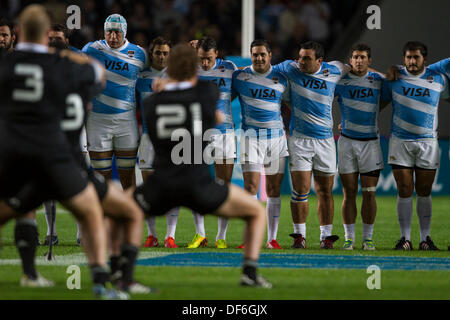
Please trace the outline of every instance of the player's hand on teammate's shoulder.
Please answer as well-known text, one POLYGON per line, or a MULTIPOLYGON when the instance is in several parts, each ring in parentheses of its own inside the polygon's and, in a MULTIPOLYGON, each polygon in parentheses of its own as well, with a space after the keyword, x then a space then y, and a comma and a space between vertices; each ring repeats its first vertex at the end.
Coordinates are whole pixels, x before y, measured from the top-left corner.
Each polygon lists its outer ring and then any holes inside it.
POLYGON ((63 49, 65 50, 60 50, 59 53, 61 57, 66 57, 70 60, 79 64, 85 64, 91 62, 92 60, 90 57, 83 53, 77 53, 67 49, 63 49))
POLYGON ((189 43, 193 48, 197 49, 198 44, 199 40, 192 40, 190 41, 189 42, 189 43))
POLYGON ((389 81, 394 81, 398 80, 399 72, 399 70, 397 66, 393 65, 389 67, 387 72, 386 75, 386 79, 389 81))
POLYGON ((169 79, 165 79, 160 78, 156 79, 155 79, 152 84, 152 91, 157 92, 163 91, 165 87, 169 82, 169 79))
POLYGON ((216 124, 220 124, 224 122, 225 120, 225 116, 223 112, 219 110, 216 110, 215 115, 216 124))

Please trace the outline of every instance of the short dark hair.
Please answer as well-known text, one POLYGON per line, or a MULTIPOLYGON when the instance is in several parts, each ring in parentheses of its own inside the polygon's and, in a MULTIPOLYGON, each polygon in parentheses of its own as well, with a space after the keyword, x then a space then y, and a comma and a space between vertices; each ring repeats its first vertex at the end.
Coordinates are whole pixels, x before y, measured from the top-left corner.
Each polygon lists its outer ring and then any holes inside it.
POLYGON ((264 46, 266 48, 268 53, 272 52, 271 51, 270 47, 267 41, 263 39, 256 39, 251 43, 250 50, 250 54, 251 52, 253 47, 260 46, 264 46))
POLYGON ((158 45, 169 45, 167 46, 172 47, 172 45, 171 41, 161 36, 157 36, 159 37, 154 38, 151 43, 150 46, 151 49, 158 45))
POLYGON ((363 43, 357 43, 359 44, 355 44, 351 49, 350 54, 352 56, 354 51, 365 51, 367 54, 368 58, 371 58, 371 49, 367 44, 363 43))
POLYGON ((410 41, 406 43, 403 48, 403 56, 405 56, 406 52, 407 51, 411 51, 420 50, 421 53, 423 57, 427 57, 428 51, 427 47, 424 43, 417 41, 410 41))
POLYGON ((0 26, 8 26, 10 30, 11 37, 13 37, 15 34, 14 27, 13 23, 5 18, 0 18, 0 26))
POLYGON ((159 37, 154 38, 151 43, 149 49, 150 55, 154 54, 153 53, 154 47, 158 45, 168 45, 170 49, 172 46, 172 45, 171 41, 161 36, 157 36, 159 37))
POLYGON ((69 32, 68 28, 65 25, 57 23, 51 26, 51 30, 57 32, 63 32, 65 38, 67 39, 69 36, 69 32))
POLYGON ((168 62, 167 73, 170 78, 180 81, 189 79, 197 74, 198 62, 198 58, 196 50, 190 45, 186 43, 182 43, 177 45, 172 49, 170 54, 168 58, 168 62))
POLYGON ((323 46, 319 43, 314 41, 308 41, 304 43, 303 42, 300 46, 300 49, 312 49, 314 50, 316 59, 323 58, 324 58, 324 50, 323 46))
POLYGON ((214 39, 210 37, 204 37, 200 39, 198 43, 197 48, 200 49, 200 48, 206 52, 212 49, 215 51, 219 50, 216 42, 215 39, 214 39))

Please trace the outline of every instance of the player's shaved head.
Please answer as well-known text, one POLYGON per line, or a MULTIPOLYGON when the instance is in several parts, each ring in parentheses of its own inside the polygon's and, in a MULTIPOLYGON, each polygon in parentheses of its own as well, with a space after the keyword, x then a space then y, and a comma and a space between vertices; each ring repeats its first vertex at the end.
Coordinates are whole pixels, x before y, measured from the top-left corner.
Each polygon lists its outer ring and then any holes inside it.
POLYGON ((179 81, 188 80, 194 77, 197 73, 198 62, 197 57, 197 53, 195 49, 187 43, 183 43, 175 46, 171 51, 168 59, 168 63, 167 72, 170 78, 174 79, 179 81))
POLYGON ((51 24, 50 19, 44 7, 40 5, 34 4, 26 7, 20 14, 18 23, 20 31, 20 36, 22 41, 33 42, 39 42, 45 37, 47 32, 50 28, 51 24))

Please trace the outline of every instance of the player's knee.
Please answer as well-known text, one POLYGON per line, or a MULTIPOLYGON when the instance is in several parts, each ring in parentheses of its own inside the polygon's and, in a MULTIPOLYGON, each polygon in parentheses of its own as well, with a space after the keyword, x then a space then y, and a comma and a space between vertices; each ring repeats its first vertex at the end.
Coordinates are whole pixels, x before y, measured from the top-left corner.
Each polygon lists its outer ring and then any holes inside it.
POLYGON ((367 187, 362 187, 361 189, 363 197, 368 198, 375 198, 376 186, 365 186, 367 187))
POLYGON ((296 203, 307 203, 308 201, 308 199, 309 193, 299 193, 294 190, 292 192, 291 198, 291 202, 296 203))
POLYGON ((414 190, 414 186, 406 185, 398 185, 398 193, 401 198, 408 198, 412 196, 414 190))
POLYGON ((250 193, 251 195, 257 194, 258 190, 258 184, 256 182, 250 181, 248 181, 244 183, 244 189, 250 193))
POLYGON ((345 198, 350 199, 356 198, 358 190, 357 187, 352 187, 354 186, 349 187, 347 186, 343 188, 343 193, 345 198))
POLYGON ((316 184, 315 189, 315 191, 318 197, 326 198, 330 198, 332 195, 332 185, 322 185, 316 184))
POLYGON ((116 159, 118 170, 131 170, 135 168, 136 162, 136 157, 132 156, 118 156, 116 159))
POLYGON ((100 171, 105 171, 112 170, 112 158, 110 157, 108 158, 90 158, 91 164, 94 169, 100 171))
POLYGON ((268 184, 266 190, 268 198, 269 197, 278 197, 280 196, 280 192, 281 190, 280 186, 276 185, 268 184))
POLYGON ((416 192, 417 196, 423 197, 427 197, 431 195, 432 187, 427 186, 425 187, 416 187, 416 192))

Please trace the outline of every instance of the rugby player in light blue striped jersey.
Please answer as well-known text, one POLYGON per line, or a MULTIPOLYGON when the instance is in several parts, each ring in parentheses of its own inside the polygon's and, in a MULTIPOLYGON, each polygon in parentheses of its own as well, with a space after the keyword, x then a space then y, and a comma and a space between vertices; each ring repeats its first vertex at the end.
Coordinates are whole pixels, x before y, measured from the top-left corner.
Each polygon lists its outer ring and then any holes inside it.
POLYGON ((425 66, 428 52, 426 44, 416 41, 411 41, 406 43, 403 49, 403 60, 404 66, 398 70, 398 79, 394 81, 388 81, 382 92, 384 100, 392 100, 393 109, 388 161, 392 167, 398 190, 397 211, 401 233, 401 237, 394 249, 399 250, 412 250, 411 233, 411 222, 413 211, 412 195, 415 189, 417 196, 416 210, 419 219, 420 233, 419 250, 438 250, 431 238, 430 231, 432 208, 431 192, 440 158, 437 138, 438 108, 440 98, 449 100, 449 91, 447 79, 444 75, 425 66))
MULTIPOLYGON (((147 55, 144 49, 128 42, 126 38, 127 24, 125 18, 118 14, 108 16, 104 24, 105 39, 87 43, 81 51, 98 60, 104 65, 106 73, 106 85, 102 92, 93 99, 93 109, 89 112, 86 126, 88 147, 92 167, 107 179, 111 179, 112 171, 112 158, 115 154, 119 177, 124 190, 135 186, 135 169, 139 136, 136 116, 135 89, 138 76, 147 64, 147 55)), ((120 233, 124 227, 109 218, 111 246, 110 254, 111 262, 111 273, 119 274, 119 262, 121 239, 120 233)))
POLYGON ((383 158, 379 140, 378 121, 378 113, 389 103, 380 101, 381 91, 385 77, 380 73, 369 71, 369 67, 372 61, 370 47, 366 44, 357 44, 351 48, 350 64, 353 69, 338 82, 335 91, 341 113, 341 135, 339 139, 337 148, 338 160, 338 171, 342 182, 344 197, 342 205, 342 212, 345 234, 345 240, 343 249, 352 250, 355 239, 355 225, 357 213, 356 198, 358 191, 358 179, 360 175, 363 197, 361 211, 363 226, 363 236, 362 249, 367 250, 376 250, 372 237, 377 207, 375 197, 375 193, 380 173, 383 167, 383 158))
POLYGON ((88 117, 86 128, 87 132, 88 148, 92 165, 94 169, 110 180, 112 172, 112 157, 115 153, 119 176, 123 190, 135 185, 135 167, 139 136, 136 117, 135 88, 139 72, 143 70, 147 62, 147 56, 145 50, 138 46, 130 43, 126 40, 127 25, 126 21, 121 15, 113 14, 107 18, 104 25, 105 39, 86 44, 82 51, 88 55, 100 61, 105 66, 107 83, 103 91, 93 101, 93 108, 88 117))
POLYGON ((306 220, 309 210, 308 197, 311 186, 311 173, 314 172, 314 185, 318 200, 318 213, 320 225, 320 247, 326 249, 333 249, 333 244, 339 237, 332 234, 334 211, 334 203, 332 193, 333 182, 336 171, 336 151, 333 133, 332 105, 335 88, 340 79, 348 73, 351 67, 338 61, 323 62, 324 54, 323 46, 317 42, 310 41, 301 44, 298 61, 287 60, 273 67, 281 72, 288 78, 290 86, 290 102, 292 109, 288 144, 290 157, 290 168, 293 187, 291 206, 294 228, 294 232, 290 236, 294 238, 293 248, 306 248, 306 220))
MULTIPOLYGON (((219 130, 220 134, 216 134, 211 137, 211 143, 208 147, 213 149, 214 164, 216 179, 220 179, 227 184, 231 183, 232 176, 236 154, 236 139, 231 109, 231 102, 233 98, 231 93, 232 89, 232 78, 233 72, 238 69, 232 61, 217 58, 218 54, 218 49, 216 41, 213 38, 207 37, 200 39, 197 45, 197 51, 199 59, 199 66, 198 75, 199 79, 213 82, 218 88, 220 92, 220 96, 217 105, 217 109, 221 111, 225 116, 225 121, 215 127, 219 130)), ((216 238, 216 247, 221 248, 226 248, 226 234, 228 223, 228 219, 223 217, 218 217, 218 232, 216 238)), ((193 211, 196 228, 196 238, 192 241, 198 243, 198 234, 202 237, 206 237, 204 227, 204 216, 194 212, 193 211)), ((192 247, 196 245, 193 242, 192 247)))
POLYGON ((256 198, 259 187, 261 166, 265 165, 266 185, 268 198, 267 203, 268 237, 266 247, 273 249, 281 249, 276 239, 281 207, 280 190, 285 168, 285 159, 288 155, 286 136, 281 115, 281 104, 282 100, 288 99, 289 88, 287 78, 279 71, 272 67, 270 61, 272 56, 270 48, 265 40, 254 40, 251 45, 251 55, 252 65, 242 70, 238 70, 233 73, 233 94, 238 95, 242 110, 242 128, 244 132, 241 138, 240 151, 240 160, 242 167, 244 179, 244 187, 256 198))

